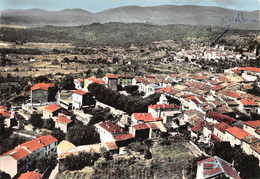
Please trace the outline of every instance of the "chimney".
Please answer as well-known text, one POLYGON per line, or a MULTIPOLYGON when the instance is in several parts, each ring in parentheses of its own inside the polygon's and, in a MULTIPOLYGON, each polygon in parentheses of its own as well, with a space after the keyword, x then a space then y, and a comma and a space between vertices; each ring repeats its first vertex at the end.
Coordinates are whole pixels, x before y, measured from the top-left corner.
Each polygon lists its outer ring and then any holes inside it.
POLYGON ((39 138, 38 143, 41 143, 41 140, 39 138))
POLYGON ((116 131, 116 129, 113 129, 114 134, 116 131))

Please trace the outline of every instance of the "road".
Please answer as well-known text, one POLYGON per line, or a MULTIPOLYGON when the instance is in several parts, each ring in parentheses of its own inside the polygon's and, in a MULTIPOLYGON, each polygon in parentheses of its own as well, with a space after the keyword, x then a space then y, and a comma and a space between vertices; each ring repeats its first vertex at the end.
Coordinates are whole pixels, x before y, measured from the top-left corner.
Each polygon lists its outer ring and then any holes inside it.
POLYGON ((185 142, 187 143, 184 143, 184 145, 188 150, 189 148, 190 153, 195 157, 201 156, 203 153, 200 151, 189 142, 185 142))

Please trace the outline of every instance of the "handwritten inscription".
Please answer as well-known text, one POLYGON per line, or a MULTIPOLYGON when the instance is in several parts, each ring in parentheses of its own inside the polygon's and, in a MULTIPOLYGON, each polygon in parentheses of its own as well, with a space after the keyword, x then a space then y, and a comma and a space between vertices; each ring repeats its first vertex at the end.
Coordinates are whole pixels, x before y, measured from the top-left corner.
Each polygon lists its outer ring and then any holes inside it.
POLYGON ((228 17, 230 16, 224 16, 222 19, 222 23, 225 24, 232 24, 230 23, 240 24, 248 22, 252 22, 255 23, 257 22, 255 18, 249 18, 244 16, 243 12, 239 12, 236 16, 228 17))

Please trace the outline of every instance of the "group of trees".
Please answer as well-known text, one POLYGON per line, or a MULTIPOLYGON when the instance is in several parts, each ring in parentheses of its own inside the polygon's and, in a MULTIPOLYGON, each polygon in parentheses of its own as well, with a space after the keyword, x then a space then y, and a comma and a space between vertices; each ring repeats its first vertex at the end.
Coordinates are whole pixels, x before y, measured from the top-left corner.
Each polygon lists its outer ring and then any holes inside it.
POLYGON ((92 125, 84 125, 80 123, 77 123, 70 127, 67 133, 66 139, 72 143, 77 146, 79 145, 83 145, 95 143, 99 142, 99 134, 97 133, 92 125))
POLYGON ((93 166, 96 160, 97 162, 98 158, 99 160, 100 154, 96 153, 80 152, 76 155, 70 155, 66 156, 65 161, 65 166, 66 170, 71 170, 71 171, 75 170, 79 170, 85 167, 86 166, 93 166))
POLYGON ((99 84, 93 83, 89 85, 89 91, 100 101, 117 109, 122 110, 128 113, 129 114, 141 112, 147 112, 148 110, 147 106, 155 103, 158 102, 160 96, 161 95, 156 93, 146 98, 135 97, 131 96, 127 96, 123 95, 118 92, 99 84))
POLYGON ((51 155, 41 157, 37 162, 36 164, 36 168, 40 170, 41 173, 45 172, 45 170, 49 167, 54 167, 57 163, 57 155, 55 154, 49 154, 51 155))

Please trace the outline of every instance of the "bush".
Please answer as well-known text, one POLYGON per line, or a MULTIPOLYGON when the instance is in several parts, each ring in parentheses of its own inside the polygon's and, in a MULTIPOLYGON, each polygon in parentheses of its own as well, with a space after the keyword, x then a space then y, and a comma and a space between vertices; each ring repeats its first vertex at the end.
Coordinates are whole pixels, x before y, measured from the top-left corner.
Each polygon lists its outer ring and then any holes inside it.
POLYGON ((148 148, 145 152, 144 158, 147 159, 151 159, 152 157, 152 155, 149 149, 148 148))

